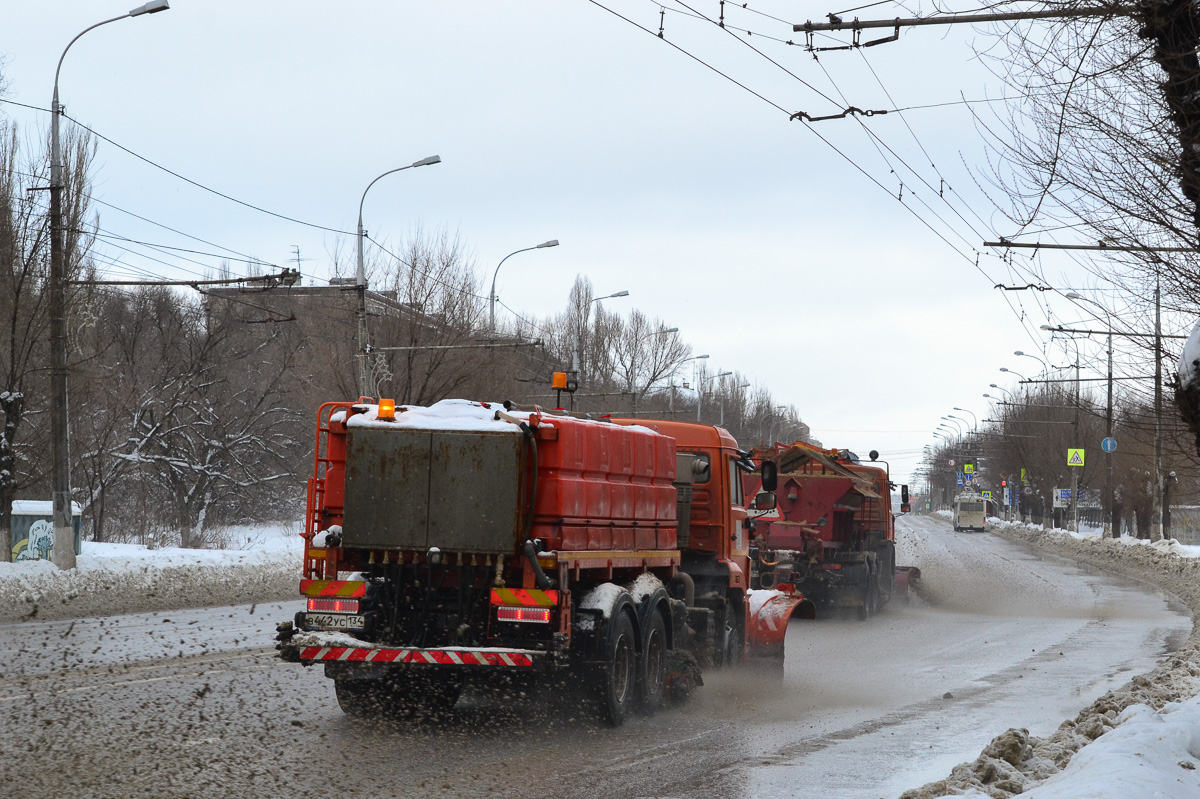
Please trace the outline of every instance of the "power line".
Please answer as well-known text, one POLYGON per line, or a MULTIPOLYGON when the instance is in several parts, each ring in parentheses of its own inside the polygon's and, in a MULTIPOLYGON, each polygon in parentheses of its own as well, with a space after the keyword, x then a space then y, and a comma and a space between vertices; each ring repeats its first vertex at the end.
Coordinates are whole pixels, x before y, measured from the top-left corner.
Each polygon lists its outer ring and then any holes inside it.
POLYGON ((200 189, 240 205, 280 219, 313 228, 343 235, 351 236, 355 234, 349 232, 287 216, 238 199, 229 195, 211 188, 184 176, 143 156, 108 138, 64 113, 62 116, 90 133, 130 155, 152 166, 200 189))

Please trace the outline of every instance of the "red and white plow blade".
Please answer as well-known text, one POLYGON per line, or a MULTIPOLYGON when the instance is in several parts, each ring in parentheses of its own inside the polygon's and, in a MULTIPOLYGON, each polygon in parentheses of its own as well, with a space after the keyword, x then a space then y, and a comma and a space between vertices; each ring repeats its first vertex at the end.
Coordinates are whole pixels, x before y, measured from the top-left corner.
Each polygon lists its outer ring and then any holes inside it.
POLYGON ((421 664, 475 666, 522 667, 534 666, 534 657, 542 653, 520 650, 478 649, 415 649, 411 648, 395 649, 355 647, 314 647, 305 647, 300 650, 300 660, 305 661, 324 661, 421 664))
POLYGON ((815 618, 815 606, 801 594, 797 592, 776 590, 754 590, 747 593, 749 620, 747 631, 748 655, 755 657, 783 657, 785 636, 789 622, 793 615, 809 619, 815 618))

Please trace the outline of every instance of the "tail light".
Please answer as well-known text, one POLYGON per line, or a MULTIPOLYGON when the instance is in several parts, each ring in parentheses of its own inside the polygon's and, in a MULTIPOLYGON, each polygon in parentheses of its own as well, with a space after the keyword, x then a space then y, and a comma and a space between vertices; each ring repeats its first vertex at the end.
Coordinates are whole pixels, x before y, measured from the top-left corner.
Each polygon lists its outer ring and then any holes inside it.
POLYGON ((347 613, 355 614, 359 612, 360 606, 360 600, 356 599, 326 598, 309 598, 307 601, 307 610, 311 612, 324 612, 347 613))
POLYGON ((531 607, 512 607, 502 606, 497 608, 497 621, 532 623, 549 623, 551 619, 551 608, 531 607))

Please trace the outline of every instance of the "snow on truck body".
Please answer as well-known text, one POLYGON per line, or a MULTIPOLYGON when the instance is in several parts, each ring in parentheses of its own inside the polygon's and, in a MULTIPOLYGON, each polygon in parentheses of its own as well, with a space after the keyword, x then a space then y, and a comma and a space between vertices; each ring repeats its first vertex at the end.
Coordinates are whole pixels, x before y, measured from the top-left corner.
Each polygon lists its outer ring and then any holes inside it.
POLYGON ((285 660, 324 664, 344 710, 356 714, 378 704, 417 710, 454 704, 465 679, 562 671, 578 677, 616 724, 638 703, 652 708, 663 700, 670 682, 682 692, 699 681, 695 662, 738 659, 748 641, 782 641, 781 621, 803 602, 799 596, 773 598, 769 630, 761 635, 745 601, 749 566, 737 464, 736 442, 717 427, 668 423, 667 435, 631 420, 599 421, 450 399, 426 408, 365 402, 325 404, 319 412, 315 469, 309 483, 303 592, 309 608, 280 628, 280 651, 285 660), (700 490, 691 543, 678 541, 678 511, 691 522, 691 500, 682 503, 680 487, 692 484, 698 455, 713 469, 711 487, 700 490), (676 452, 680 435, 700 436, 699 455, 676 452), (677 476, 677 457, 690 473, 677 476))

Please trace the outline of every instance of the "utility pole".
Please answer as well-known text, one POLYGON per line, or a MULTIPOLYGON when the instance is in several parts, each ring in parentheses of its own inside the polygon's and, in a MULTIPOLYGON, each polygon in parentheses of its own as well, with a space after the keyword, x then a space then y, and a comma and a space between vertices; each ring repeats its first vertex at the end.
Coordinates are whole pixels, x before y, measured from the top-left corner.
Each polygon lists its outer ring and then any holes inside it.
MULTIPOLYGON (((1106 463, 1105 490, 1107 512, 1103 525, 1103 537, 1113 536, 1119 538, 1120 534, 1119 526, 1115 528, 1114 510, 1115 506, 1113 491, 1113 457, 1111 452, 1106 452, 1104 456, 1106 463)), ((1111 322, 1107 342, 1107 379, 1106 430, 1106 437, 1111 439, 1113 434, 1113 350, 1111 322)))
POLYGON ((1163 477, 1162 473, 1163 453, 1162 426, 1162 346, 1160 284, 1156 277, 1155 300, 1155 442, 1152 508, 1150 538, 1151 542, 1161 540, 1163 531, 1162 519, 1163 509, 1163 477))
MULTIPOLYGON (((1075 447, 1080 447, 1079 431, 1081 394, 1080 383, 1080 362, 1078 345, 1076 341, 1075 346, 1076 353, 1075 366, 1076 373, 1074 409, 1073 436, 1075 447)), ((1071 532, 1078 532, 1079 486, 1079 470, 1083 467, 1072 468, 1072 492, 1071 496, 1072 514, 1072 521, 1071 532)))
POLYGON ((124 14, 93 24, 75 36, 63 50, 56 68, 51 107, 50 253, 50 267, 47 284, 51 358, 50 371, 51 392, 50 413, 52 467, 52 511, 54 534, 52 560, 60 569, 73 569, 77 566, 74 542, 73 510, 71 502, 68 403, 68 373, 65 288, 66 275, 64 229, 62 215, 63 169, 60 139, 60 119, 64 111, 59 99, 59 80, 62 66, 68 51, 77 40, 90 31, 115 21, 168 10, 168 0, 152 0, 124 14))

